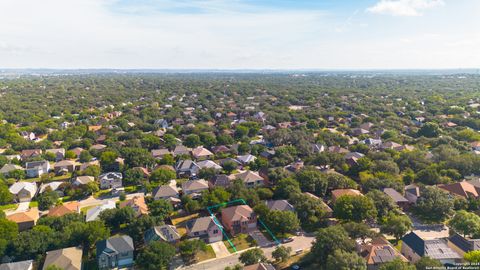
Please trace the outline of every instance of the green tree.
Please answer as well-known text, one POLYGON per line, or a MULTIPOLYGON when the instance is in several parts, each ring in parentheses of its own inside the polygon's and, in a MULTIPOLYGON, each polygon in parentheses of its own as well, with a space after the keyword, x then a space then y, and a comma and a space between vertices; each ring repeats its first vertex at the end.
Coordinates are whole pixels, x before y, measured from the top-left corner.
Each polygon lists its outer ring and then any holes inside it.
POLYGON ((397 209, 397 206, 391 197, 379 190, 372 190, 365 195, 370 198, 374 203, 375 207, 377 210, 377 215, 380 219, 381 218, 387 215, 391 211, 397 209))
POLYGON ((183 144, 187 147, 193 148, 198 146, 202 143, 199 136, 195 134, 191 134, 186 137, 184 142, 183 144))
POLYGON ((157 183, 164 184, 168 183, 168 181, 169 181, 176 178, 176 172, 165 168, 160 168, 153 171, 150 176, 150 181, 157 183))
POLYGON ((39 195, 37 199, 38 203, 38 206, 39 210, 43 210, 41 211, 47 210, 54 205, 55 205, 59 197, 58 193, 48 188, 45 191, 39 195))
POLYGON ((240 262, 241 262, 246 265, 250 265, 265 261, 266 261, 266 257, 264 255, 263 251, 259 248, 253 248, 242 253, 239 258, 240 262))
POLYGON ((284 234, 288 232, 292 232, 296 230, 300 227, 300 222, 295 213, 290 211, 279 211, 273 210, 275 211, 269 211, 264 220, 264 221, 271 230, 277 233, 284 234))
POLYGON ((151 243, 139 253, 136 261, 136 265, 141 269, 146 270, 157 270, 168 269, 168 265, 172 260, 176 253, 175 248, 171 245, 167 243, 159 241, 156 241, 151 243))
POLYGON ((13 201, 13 196, 10 192, 7 185, 1 180, 0 181, 0 205, 2 205, 10 203, 13 201))
POLYGON ((376 217, 377 213, 375 206, 372 200, 365 196, 355 196, 345 195, 339 197, 336 201, 334 205, 334 214, 337 218, 348 221, 352 221, 361 222, 367 219, 371 219, 376 217))
POLYGON ((85 163, 91 161, 93 157, 90 153, 90 152, 85 150, 80 153, 79 160, 80 162, 85 163))
POLYGON ((464 258, 467 262, 474 263, 480 263, 480 251, 476 250, 472 251, 470 251, 464 254, 464 258))
POLYGON ((477 214, 468 212, 464 210, 461 210, 457 212, 449 222, 449 226, 455 231, 460 234, 461 234, 465 237, 466 236, 480 235, 480 218, 477 214))
POLYGON ((159 200, 155 200, 148 203, 148 207, 151 215, 160 219, 161 220, 163 220, 168 217, 172 212, 173 214, 173 207, 171 203, 165 200, 161 199, 159 200))
POLYGON ((180 254, 184 260, 188 263, 192 263, 194 261, 196 254, 200 251, 206 251, 207 247, 204 241, 197 239, 193 240, 190 240, 182 241, 179 245, 180 254))
POLYGON ((434 269, 437 267, 443 267, 443 265, 440 261, 433 259, 429 257, 423 256, 425 257, 421 257, 415 264, 416 270, 427 270, 434 269))
POLYGON ((365 260, 354 252, 350 252, 341 250, 336 250, 328 256, 326 266, 326 270, 365 270, 367 269, 365 260))
POLYGON ((340 250, 348 252, 353 251, 354 247, 354 241, 350 239, 347 233, 343 227, 338 225, 319 229, 317 233, 316 238, 311 250, 312 256, 317 262, 324 263, 326 262, 329 255, 333 254, 335 250, 340 250))
POLYGON ((437 187, 432 186, 428 186, 421 190, 422 196, 418 200, 416 205, 413 210, 417 215, 426 220, 434 222, 439 222, 445 220, 453 211, 453 201, 449 197, 448 193, 442 190, 437 187))
POLYGON ((425 124, 418 130, 417 135, 419 136, 430 137, 428 138, 437 137, 440 133, 441 131, 438 124, 433 122, 429 122, 425 124))
POLYGON ((379 270, 414 270, 416 269, 415 266, 411 265, 407 262, 405 262, 399 258, 396 258, 393 260, 385 263, 380 266, 379 270))
POLYGON ((291 247, 279 246, 278 245, 272 253, 272 257, 278 262, 287 261, 290 256, 292 249, 291 247))
POLYGON ((384 221, 380 228, 381 232, 385 234, 389 234, 394 236, 396 240, 396 242, 408 232, 412 229, 412 223, 409 217, 405 215, 398 215, 391 213, 386 217, 385 223, 384 221))

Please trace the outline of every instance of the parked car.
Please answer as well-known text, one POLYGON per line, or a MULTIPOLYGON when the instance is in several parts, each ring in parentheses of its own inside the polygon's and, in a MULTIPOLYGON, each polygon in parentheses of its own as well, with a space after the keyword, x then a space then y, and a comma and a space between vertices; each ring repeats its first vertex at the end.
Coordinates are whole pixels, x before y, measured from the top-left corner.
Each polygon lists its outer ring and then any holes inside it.
POLYGON ((287 243, 292 242, 295 240, 291 237, 287 238, 285 238, 280 241, 283 243, 287 243))

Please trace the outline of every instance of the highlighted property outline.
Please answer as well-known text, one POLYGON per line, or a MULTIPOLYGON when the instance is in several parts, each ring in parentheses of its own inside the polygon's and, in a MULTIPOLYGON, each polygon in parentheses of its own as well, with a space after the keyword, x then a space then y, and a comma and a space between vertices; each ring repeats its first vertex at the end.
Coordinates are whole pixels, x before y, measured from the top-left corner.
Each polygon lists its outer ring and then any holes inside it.
MULTIPOLYGON (((220 207, 235 203, 240 202, 244 205, 247 205, 246 201, 242 199, 237 199, 235 200, 218 204, 211 206, 206 207, 206 208, 215 224, 219 227, 222 232, 223 236, 225 237, 235 253, 237 252, 237 250, 235 246, 232 242, 223 228, 222 224, 220 222, 212 211, 211 209, 220 207)), ((276 245, 281 245, 280 244, 279 240, 275 237, 268 227, 259 219, 257 219, 258 221, 269 234, 272 238, 275 241, 276 245)))

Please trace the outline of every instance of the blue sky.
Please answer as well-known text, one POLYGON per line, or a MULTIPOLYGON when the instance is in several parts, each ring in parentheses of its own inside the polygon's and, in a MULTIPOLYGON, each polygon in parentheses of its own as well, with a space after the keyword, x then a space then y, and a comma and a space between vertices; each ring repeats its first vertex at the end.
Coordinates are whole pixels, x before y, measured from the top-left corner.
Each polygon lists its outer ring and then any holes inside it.
POLYGON ((475 0, 241 0, 11 0, 1 0, 0 5, 0 68, 152 68, 285 69, 343 69, 478 68, 480 61, 480 18, 480 1, 475 0))

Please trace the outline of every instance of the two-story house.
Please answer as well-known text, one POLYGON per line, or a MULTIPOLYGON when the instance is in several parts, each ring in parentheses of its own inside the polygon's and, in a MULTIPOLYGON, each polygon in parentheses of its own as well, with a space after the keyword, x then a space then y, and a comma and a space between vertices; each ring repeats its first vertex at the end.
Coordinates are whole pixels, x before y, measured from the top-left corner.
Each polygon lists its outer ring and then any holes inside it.
POLYGON ((221 219, 225 229, 233 235, 241 233, 247 233, 252 231, 257 228, 257 219, 256 215, 252 209, 247 205, 240 205, 238 206, 233 206, 222 209, 221 214, 221 219))
POLYGON ((202 217, 195 219, 190 220, 186 222, 187 235, 191 238, 198 238, 203 240, 207 243, 211 243, 215 242, 222 241, 223 237, 222 233, 219 226, 215 222, 210 215, 206 217, 202 217))
POLYGON ((121 173, 119 172, 109 172, 99 176, 100 184, 100 188, 102 189, 106 189, 113 188, 111 189, 117 188, 121 188, 122 186, 122 181, 123 177, 121 173))
POLYGON ((99 269, 117 269, 129 267, 134 264, 134 247, 133 240, 130 236, 124 235, 109 238, 105 240, 97 242, 96 247, 97 260, 99 269))
POLYGON ((40 177, 40 176, 49 172, 50 170, 50 164, 48 161, 43 160, 43 161, 26 162, 26 176, 30 178, 40 177))

